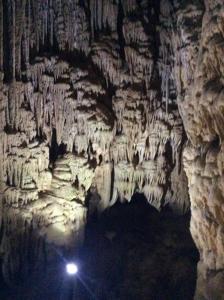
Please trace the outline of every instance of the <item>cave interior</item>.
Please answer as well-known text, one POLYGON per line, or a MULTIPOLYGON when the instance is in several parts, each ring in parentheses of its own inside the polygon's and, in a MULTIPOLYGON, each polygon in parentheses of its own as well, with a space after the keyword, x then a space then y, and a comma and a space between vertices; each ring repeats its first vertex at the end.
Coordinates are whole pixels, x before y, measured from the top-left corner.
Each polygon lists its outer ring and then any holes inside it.
POLYGON ((224 36, 224 0, 0 0, 0 300, 220 300, 224 300, 224 152, 224 36), (68 274, 65 269, 68 263, 74 263, 78 274, 68 274))

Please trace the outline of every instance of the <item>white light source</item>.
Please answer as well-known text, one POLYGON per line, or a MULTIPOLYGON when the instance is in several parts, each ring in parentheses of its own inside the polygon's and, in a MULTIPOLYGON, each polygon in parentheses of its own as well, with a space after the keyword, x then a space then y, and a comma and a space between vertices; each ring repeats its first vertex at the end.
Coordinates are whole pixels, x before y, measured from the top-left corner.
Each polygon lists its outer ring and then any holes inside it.
POLYGON ((66 266, 66 270, 69 275, 74 275, 78 272, 78 268, 76 264, 74 263, 68 263, 66 266))

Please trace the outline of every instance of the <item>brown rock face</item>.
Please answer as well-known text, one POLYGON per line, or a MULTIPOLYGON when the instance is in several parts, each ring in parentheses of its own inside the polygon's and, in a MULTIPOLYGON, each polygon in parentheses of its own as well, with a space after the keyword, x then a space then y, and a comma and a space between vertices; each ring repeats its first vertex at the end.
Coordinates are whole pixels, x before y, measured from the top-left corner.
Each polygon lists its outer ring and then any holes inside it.
POLYGON ((223 46, 224 39, 223 32, 224 28, 223 7, 223 1, 205 1, 205 5, 206 9, 203 18, 202 28, 196 67, 194 73, 194 81, 184 100, 180 105, 181 111, 183 111, 183 120, 190 142, 184 153, 184 163, 189 183, 189 190, 191 201, 191 209, 192 213, 191 226, 191 232, 201 255, 201 260, 198 267, 198 286, 196 295, 196 299, 224 299, 224 275, 223 271, 224 265, 224 233, 223 229, 224 221, 223 198, 224 193, 223 182, 223 114, 222 108, 223 106, 223 46))
POLYGON ((224 278, 224 233, 223 138, 224 134, 223 89, 224 0, 171 1, 103 0, 80 1, 50 0, 0 0, 0 206, 1 234, 0 247, 3 259, 4 276, 9 281, 25 262, 21 258, 20 242, 23 238, 24 250, 30 246, 30 229, 36 234, 35 251, 41 256, 44 242, 69 249, 82 242, 87 210, 85 200, 89 190, 94 191, 91 209, 96 209, 100 212, 118 201, 129 201, 136 191, 143 193, 149 202, 159 210, 167 204, 176 212, 183 213, 189 210, 191 201, 191 231, 200 253, 199 275, 196 299, 222 299, 224 278))

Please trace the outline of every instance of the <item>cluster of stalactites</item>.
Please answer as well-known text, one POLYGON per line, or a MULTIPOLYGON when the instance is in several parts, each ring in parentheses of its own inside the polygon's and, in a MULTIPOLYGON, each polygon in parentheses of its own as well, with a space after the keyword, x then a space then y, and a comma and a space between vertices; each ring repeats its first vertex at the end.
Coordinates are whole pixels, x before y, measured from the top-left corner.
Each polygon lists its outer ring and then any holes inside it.
POLYGON ((85 12, 84 7, 79 5, 78 1, 45 0, 43 1, 25 0, 21 1, 17 0, 6 0, 5 5, 3 0, 0 0, 0 72, 3 72, 3 51, 8 52, 9 59, 6 63, 7 67, 7 73, 10 73, 10 79, 15 78, 19 78, 23 75, 22 71, 29 72, 31 50, 37 54, 44 47, 49 47, 53 49, 58 46, 59 50, 80 50, 87 54, 89 50, 89 44, 88 21, 85 12), (3 31, 7 33, 7 41, 3 36, 3 31), (8 21, 3 23, 3 13, 8 21))
MULTIPOLYGON (((88 71, 70 67, 69 64, 56 57, 36 57, 34 63, 30 66, 29 81, 25 83, 18 81, 13 81, 10 85, 1 84, 0 113, 0 161, 1 169, 0 173, 1 187, 7 207, 19 208, 28 205, 38 200, 38 191, 44 191, 51 188, 51 173, 49 169, 49 146, 52 142, 52 129, 55 128, 56 136, 57 145, 65 144, 67 152, 75 152, 84 158, 83 174, 85 177, 88 172, 89 161, 96 160, 98 164, 102 158, 106 161, 110 161, 109 150, 113 136, 112 123, 108 122, 107 110, 97 103, 97 96, 105 96, 105 91, 97 81, 91 82, 88 76, 88 71), (39 138, 42 134, 44 140, 39 138)), ((58 180, 56 173, 63 177, 63 172, 55 170, 53 174, 53 185, 55 190, 62 192, 63 190, 58 182, 63 182, 64 178, 58 180)), ((71 189, 71 195, 77 194, 77 199, 84 201, 86 194, 82 191, 83 181, 79 179, 80 191, 73 187, 71 189)), ((64 198, 70 194, 66 185, 64 198)), ((71 184, 77 181, 74 174, 71 184)), ((73 157, 74 163, 79 161, 77 157, 73 157)), ((68 173, 73 172, 73 167, 68 173)), ((86 191, 90 188, 88 184, 86 191)))
POLYGON ((122 202, 126 200, 130 201, 133 194, 137 191, 143 193, 148 201, 157 208, 160 209, 161 207, 161 201, 163 197, 164 191, 163 186, 166 182, 166 173, 163 167, 162 161, 158 166, 156 161, 149 160, 135 167, 130 163, 122 161, 115 165, 114 171, 115 177, 113 195, 112 204, 118 196, 122 202))
POLYGON ((90 1, 91 23, 91 28, 93 36, 94 36, 94 31, 96 31, 109 28, 112 31, 116 31, 117 27, 118 7, 118 0, 114 1, 110 0, 92 0, 94 1, 90 1))
POLYGON ((116 95, 113 99, 113 109, 116 115, 116 134, 114 140, 115 141, 110 149, 114 164, 114 176, 113 195, 111 201, 112 204, 119 198, 123 201, 130 200, 134 192, 138 191, 143 193, 151 204, 160 209, 164 201, 172 206, 176 211, 183 212, 189 208, 188 192, 178 182, 178 176, 181 183, 186 184, 186 179, 180 167, 181 157, 181 147, 183 136, 183 127, 178 112, 167 113, 161 108, 151 112, 150 100, 143 96, 140 91, 128 88, 117 90, 116 95), (171 176, 174 182, 169 187, 168 178, 171 176), (179 204, 179 197, 181 201, 179 204))
POLYGON ((149 8, 147 4, 143 1, 139 7, 136 1, 128 1, 114 2, 108 1, 103 10, 101 10, 103 1, 91 1, 91 27, 93 31, 100 32, 100 35, 93 39, 92 48, 92 60, 99 68, 107 82, 114 86, 119 87, 129 84, 137 84, 145 87, 147 93, 150 94, 150 84, 154 70, 153 51, 153 38, 146 33, 145 24, 149 24, 149 21, 147 13, 149 8), (144 17, 144 22, 133 17, 133 15, 138 15, 140 10, 144 17), (112 6, 107 20, 103 17, 109 6, 112 6), (100 18, 96 19, 99 14, 100 18), (102 30, 106 28, 110 30, 102 30))
POLYGON ((105 116, 98 111, 96 97, 99 95, 105 95, 105 92, 98 83, 92 83, 86 80, 88 73, 81 71, 83 70, 69 68, 67 63, 60 60, 56 57, 52 57, 50 60, 46 58, 37 58, 35 63, 30 68, 30 80, 32 81, 25 85, 25 97, 29 104, 31 111, 35 117, 37 126, 37 132, 44 133, 50 143, 51 137, 51 128, 56 128, 56 136, 58 145, 64 143, 67 147, 67 151, 72 151, 74 146, 77 152, 81 153, 83 150, 86 154, 89 146, 89 140, 94 146, 94 148, 101 148, 103 152, 109 147, 111 139, 111 124, 107 125, 105 122, 105 116))
POLYGON ((107 84, 111 83, 116 86, 123 85, 121 84, 126 83, 130 81, 128 74, 123 70, 122 65, 122 61, 120 57, 118 49, 119 49, 119 46, 117 41, 116 40, 116 36, 112 39, 105 36, 102 41, 93 44, 93 54, 92 58, 94 63, 96 64, 103 74, 106 80, 107 84))

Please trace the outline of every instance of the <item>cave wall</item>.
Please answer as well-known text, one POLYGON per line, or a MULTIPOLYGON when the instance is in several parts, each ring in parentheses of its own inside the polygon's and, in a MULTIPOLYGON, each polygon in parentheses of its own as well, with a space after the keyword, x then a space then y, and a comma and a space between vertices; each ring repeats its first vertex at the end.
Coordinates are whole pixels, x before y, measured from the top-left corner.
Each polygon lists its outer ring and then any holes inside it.
POLYGON ((183 3, 176 15, 177 30, 172 44, 175 48, 175 76, 178 90, 177 99, 180 114, 182 118, 188 140, 185 146, 183 157, 184 168, 188 178, 189 192, 191 204, 191 223, 190 230, 200 254, 200 261, 198 265, 198 278, 195 299, 223 299, 224 291, 223 285, 224 281, 223 265, 224 257, 224 242, 223 227, 224 223, 223 206, 223 137, 223 57, 223 30, 224 26, 223 13, 224 1, 194 1, 189 5, 183 3))
POLYGON ((194 80, 190 88, 185 95, 184 101, 180 103, 185 128, 188 134, 189 141, 184 153, 184 162, 185 168, 189 182, 189 190, 191 201, 191 209, 192 213, 191 226, 192 235, 200 252, 200 256, 201 260, 198 266, 198 284, 197 288, 196 299, 223 299, 224 291, 224 274, 223 270, 224 266, 224 233, 223 229, 224 221, 223 197, 224 193, 223 180, 223 87, 223 73, 224 69, 223 60, 224 24, 224 10, 223 1, 205 1, 205 11, 201 31, 201 37, 199 41, 199 50, 196 65, 194 71, 194 80))
POLYGON ((3 268, 5 277, 10 278, 22 264, 20 242, 24 240, 24 250, 30 246, 30 229, 36 232, 36 251, 41 253, 42 244, 39 240, 68 248, 81 242, 87 213, 85 201, 87 194, 91 191, 97 211, 103 210, 117 201, 129 201, 134 192, 142 192, 150 203, 158 209, 168 204, 175 212, 184 213, 190 209, 188 186, 192 212, 191 231, 201 255, 198 285, 196 297, 213 298, 221 295, 219 282, 223 282, 224 244, 222 199, 224 193, 222 183, 222 155, 223 115, 222 111, 223 75, 222 49, 223 43, 223 0, 168 1, 100 0, 81 1, 45 0, 0 0, 0 157, 1 251, 3 255, 3 268), (184 162, 188 183, 183 166, 184 162))

